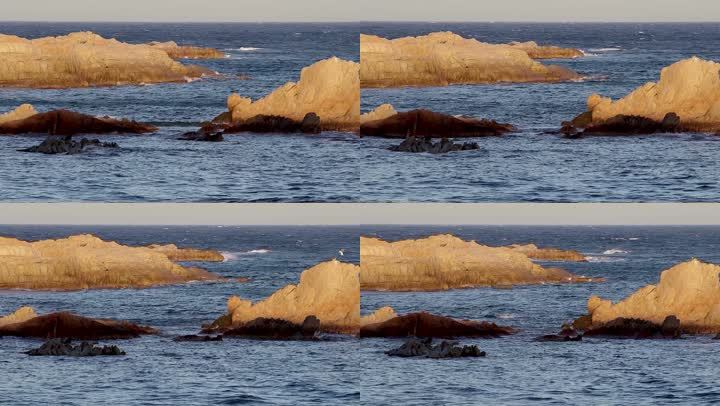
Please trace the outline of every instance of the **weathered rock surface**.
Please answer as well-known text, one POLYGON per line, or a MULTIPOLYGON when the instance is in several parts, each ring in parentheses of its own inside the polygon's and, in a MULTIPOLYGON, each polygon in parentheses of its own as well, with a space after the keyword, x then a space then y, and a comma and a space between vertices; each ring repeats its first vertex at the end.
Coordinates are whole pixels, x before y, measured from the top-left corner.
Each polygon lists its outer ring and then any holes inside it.
POLYGON ((108 86, 170 82, 186 82, 213 72, 205 68, 184 65, 172 59, 165 50, 146 44, 136 45, 124 43, 113 39, 107 39, 90 32, 76 32, 65 36, 40 38, 31 40, 9 35, 0 35, 0 87, 59 88, 98 86, 108 86))
POLYGON ((200 47, 179 45, 173 41, 166 42, 152 42, 147 44, 154 48, 159 49, 167 53, 170 58, 175 59, 218 59, 225 58, 225 54, 217 49, 200 47))
POLYGON ((493 44, 482 43, 474 39, 467 39, 450 32, 436 32, 424 36, 399 38, 391 40, 372 35, 360 34, 360 81, 362 87, 435 86, 443 86, 451 84, 474 84, 508 82, 520 83, 527 82, 557 82, 581 78, 578 74, 567 68, 553 65, 546 66, 532 59, 521 45, 493 44))
POLYGON ((27 351, 26 354, 33 356, 71 356, 75 357, 96 356, 112 356, 125 355, 127 354, 115 345, 98 347, 94 343, 82 341, 78 346, 73 346, 70 339, 50 339, 44 343, 41 347, 27 351))
POLYGON ((171 261, 178 262, 223 262, 225 259, 223 255, 218 251, 214 250, 210 250, 190 248, 180 248, 173 244, 166 244, 162 245, 158 244, 152 244, 147 247, 153 250, 165 254, 171 261))
POLYGON ((382 322, 364 325, 360 328, 360 336, 365 338, 378 337, 406 337, 410 336, 417 337, 450 338, 459 337, 492 338, 512 334, 516 331, 509 327, 499 326, 494 323, 469 320, 454 319, 449 317, 435 315, 425 312, 420 312, 398 316, 382 322))
POLYGON ((629 318, 618 318, 602 324, 584 331, 584 335, 588 337, 630 338, 637 339, 662 339, 669 338, 671 339, 680 338, 682 331, 680 325, 680 321, 674 316, 669 316, 664 319, 662 323, 658 324, 646 320, 629 318))
POLYGON ((457 138, 464 137, 474 137, 497 136, 517 130, 512 124, 499 123, 493 120, 453 116, 422 109, 399 113, 379 120, 364 122, 360 128, 360 135, 365 136, 372 136, 390 138, 405 138, 409 136, 438 138, 453 137, 457 138))
POLYGON ((481 245, 473 241, 465 241, 450 235, 436 235, 424 239, 389 242, 374 238, 360 237, 361 263, 360 281, 362 290, 420 291, 487 286, 506 286, 531 284, 588 282, 594 279, 577 276, 558 268, 545 268, 532 262, 527 256, 518 250, 506 247, 492 247, 481 245))
POLYGON ((308 316, 313 316, 320 320, 320 332, 356 334, 360 325, 360 309, 359 266, 332 260, 315 265, 301 274, 299 284, 286 286, 280 289, 264 300, 255 303, 233 296, 228 301, 228 313, 210 326, 206 331, 237 329, 257 319, 278 319, 301 325, 308 316))
POLYGON ((47 154, 61 154, 74 155, 95 148, 119 148, 118 144, 114 142, 102 142, 97 139, 90 140, 86 138, 82 138, 79 142, 71 140, 71 136, 59 137, 49 136, 40 145, 18 150, 21 152, 27 152, 47 154))
POLYGON ((308 113, 313 113, 320 117, 320 125, 323 130, 357 130, 359 125, 360 107, 359 64, 333 57, 315 63, 302 69, 298 83, 290 82, 278 88, 268 95, 256 101, 233 94, 227 99, 228 108, 234 123, 242 123, 256 116, 281 116, 301 123, 308 113))
POLYGON ((286 320, 271 318, 258 318, 226 331, 222 334, 227 337, 232 337, 262 339, 293 340, 309 340, 316 339, 320 331, 320 320, 314 316, 307 316, 302 323, 294 323, 286 320))
POLYGON ((157 128, 150 125, 124 119, 120 120, 108 117, 96 117, 66 110, 55 110, 43 113, 29 114, 30 110, 24 105, 8 114, 9 119, 0 120, 0 134, 15 134, 61 135, 90 134, 108 134, 112 133, 125 134, 138 134, 156 132, 157 128), (17 114, 20 109, 24 112, 17 114))
POLYGON ((545 247, 541 248, 534 244, 514 244, 507 247, 517 252, 520 252, 532 259, 548 261, 579 262, 587 262, 587 258, 581 253, 574 250, 565 250, 554 248, 549 248, 545 247))
POLYGON ((468 346, 459 346, 458 342, 450 341, 443 341, 437 345, 432 345, 432 338, 421 339, 411 338, 404 343, 401 347, 387 351, 386 354, 390 356, 405 357, 442 358, 477 357, 483 357, 487 354, 474 345, 468 346))
POLYGON ((158 285, 184 283, 189 281, 222 280, 220 276, 198 268, 183 267, 171 261, 166 254, 146 247, 131 247, 105 241, 90 235, 79 235, 62 239, 27 242, 12 238, 0 237, 0 289, 73 290, 107 288, 140 288, 158 285))
POLYGON ((241 122, 235 123, 226 128, 224 133, 229 134, 245 132, 260 133, 294 133, 319 134, 322 130, 320 117, 316 114, 312 112, 307 114, 299 121, 286 117, 271 115, 257 115, 241 122))
POLYGON ((644 320, 661 326, 669 315, 679 319, 682 331, 690 333, 720 333, 720 266, 693 259, 661 272, 660 281, 657 285, 648 285, 638 290, 620 302, 616 303, 593 296, 588 300, 588 309, 593 327, 601 326, 617 319, 635 319, 644 320))
POLYGON ((512 42, 508 45, 516 49, 520 49, 526 52, 531 59, 572 59, 582 57, 585 55, 581 50, 570 48, 564 48, 556 46, 542 46, 533 41, 526 42, 512 42))
MULTIPOLYGON (((712 132, 720 130, 720 63, 708 61, 693 57, 675 63, 662 69, 659 82, 650 82, 638 88, 623 98, 616 101, 596 94, 590 96, 587 103, 592 125, 602 125, 613 119, 610 124, 617 125, 618 121, 626 127, 628 117, 644 118, 656 123, 666 122, 669 112, 680 118, 674 131, 705 131, 712 132), (626 118, 614 118, 618 116, 626 118)), ((639 128, 648 127, 648 122, 639 122, 639 128)))
POLYGON ((475 142, 465 142, 462 144, 457 144, 446 138, 442 138, 441 142, 433 143, 431 138, 419 138, 412 136, 408 136, 402 143, 396 146, 392 146, 387 149, 398 152, 425 153, 438 154, 451 152, 472 150, 476 150, 480 149, 479 145, 475 142))
POLYGON ((96 319, 84 317, 67 312, 58 312, 28 318, 14 323, 0 324, 0 336, 34 337, 39 338, 68 338, 86 340, 125 339, 139 337, 140 335, 157 334, 156 330, 150 327, 137 325, 129 322, 106 319, 96 319))

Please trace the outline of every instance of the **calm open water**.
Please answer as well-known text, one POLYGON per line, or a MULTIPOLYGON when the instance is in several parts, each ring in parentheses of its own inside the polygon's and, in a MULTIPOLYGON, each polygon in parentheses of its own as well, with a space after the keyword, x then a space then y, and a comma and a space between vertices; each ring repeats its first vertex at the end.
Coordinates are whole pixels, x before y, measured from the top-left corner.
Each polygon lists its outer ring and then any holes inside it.
POLYGON ((720 186, 716 175, 720 170, 716 157, 720 147, 720 137, 705 135, 674 135, 566 140, 543 132, 560 128, 561 122, 572 118, 585 110, 587 97, 593 93, 619 98, 648 81, 658 81, 660 68, 694 55, 720 61, 720 24, 624 24, 390 23, 367 23, 361 27, 363 32, 393 38, 439 31, 452 31, 460 35, 494 43, 534 40, 540 43, 583 49, 589 56, 573 60, 544 61, 567 66, 591 78, 582 83, 453 86, 428 88, 364 89, 362 93, 362 110, 367 111, 383 103, 392 103, 399 111, 424 108, 455 115, 462 114, 512 123, 521 129, 518 133, 500 138, 479 138, 481 150, 442 155, 404 154, 386 151, 387 147, 400 141, 365 138, 363 143, 361 180, 364 201, 422 201, 451 202, 508 201, 600 201, 717 201, 720 197, 720 186))

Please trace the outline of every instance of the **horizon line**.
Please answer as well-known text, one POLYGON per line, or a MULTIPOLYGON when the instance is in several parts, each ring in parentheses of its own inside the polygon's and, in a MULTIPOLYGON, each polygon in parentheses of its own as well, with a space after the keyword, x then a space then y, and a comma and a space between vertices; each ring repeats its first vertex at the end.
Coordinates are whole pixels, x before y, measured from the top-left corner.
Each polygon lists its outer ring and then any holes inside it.
POLYGON ((248 20, 234 21, 212 20, 191 21, 183 20, 153 21, 147 20, 0 20, 0 24, 5 23, 101 23, 124 24, 140 23, 161 24, 348 24, 371 23, 401 23, 446 24, 476 23, 489 24, 635 24, 639 23, 654 24, 720 24, 720 20, 712 21, 658 20, 583 20, 579 21, 559 20, 538 21, 534 20, 358 20, 298 21, 276 20, 248 20))

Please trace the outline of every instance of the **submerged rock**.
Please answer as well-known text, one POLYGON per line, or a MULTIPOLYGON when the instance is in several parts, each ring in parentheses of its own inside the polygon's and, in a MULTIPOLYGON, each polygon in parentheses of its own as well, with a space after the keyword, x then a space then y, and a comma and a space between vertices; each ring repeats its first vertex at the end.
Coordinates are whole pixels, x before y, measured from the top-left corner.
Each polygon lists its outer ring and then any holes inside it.
POLYGON ((452 84, 474 84, 508 82, 520 83, 527 82, 557 82, 581 78, 578 74, 567 68, 553 65, 544 65, 532 59, 528 52, 530 48, 540 56, 543 51, 526 45, 488 44, 472 39, 467 39, 450 32, 436 32, 424 36, 399 38, 391 40, 372 35, 360 34, 360 81, 362 87, 441 86, 452 84))
POLYGON ((459 346, 458 342, 450 341, 442 341, 439 345, 432 346, 432 338, 420 339, 413 338, 406 341, 401 347, 387 351, 386 354, 390 356, 405 357, 443 358, 476 357, 485 357, 486 353, 474 345, 468 346, 459 346))
POLYGON ((314 316, 309 316, 304 319, 302 323, 295 323, 285 320, 273 318, 258 318, 251 321, 225 331, 223 335, 229 337, 235 337, 265 339, 292 340, 309 340, 317 338, 320 328, 320 320, 314 316))
POLYGON ((27 242, 12 238, 0 237, 0 289, 69 290, 109 288, 138 288, 195 281, 223 280, 220 276, 198 268, 184 267, 171 261, 166 254, 150 248, 125 246, 114 242, 108 242, 91 235, 79 235, 61 239, 27 242))
POLYGON ((209 69, 193 66, 186 66, 172 59, 165 50, 149 45, 137 45, 124 43, 113 39, 107 39, 90 32, 76 32, 64 36, 39 38, 30 40, 10 35, 0 35, 0 86, 11 87, 44 88, 64 88, 98 86, 109 86, 171 82, 186 82, 192 79, 213 74, 209 69))
POLYGON ((64 154, 71 155, 80 153, 92 148, 119 148, 119 144, 112 142, 104 143, 97 139, 88 140, 87 138, 83 138, 78 142, 72 140, 70 136, 62 137, 57 137, 49 136, 40 145, 18 150, 21 152, 28 152, 48 154, 64 154))
POLYGON ((310 112, 305 115, 300 121, 286 117, 271 115, 258 115, 243 121, 239 122, 233 124, 225 130, 226 134, 245 132, 260 133, 294 133, 317 134, 321 133, 321 122, 320 118, 317 114, 310 112))
POLYGON ((32 114, 26 107, 21 106, 13 112, 7 113, 6 118, 0 121, 0 134, 39 134, 62 135, 67 136, 79 134, 139 134, 155 132, 157 128, 150 125, 128 120, 122 120, 106 117, 96 117, 66 110, 54 110, 49 112, 32 114), (18 113, 21 108, 22 112, 18 113))
POLYGON ((444 138, 448 137, 463 138, 498 136, 515 131, 515 127, 509 124, 499 123, 493 120, 458 117, 421 109, 406 112, 402 112, 382 119, 364 122, 360 128, 360 135, 365 136, 371 136, 389 138, 406 138, 410 136, 428 138, 444 138))
POLYGON ((115 345, 98 347, 94 343, 82 341, 78 346, 73 346, 70 339, 50 339, 44 343, 41 347, 27 351, 26 354, 33 356, 71 356, 75 357, 96 356, 112 356, 125 355, 127 354, 115 345))
POLYGON ((207 132, 202 130, 188 132, 176 139, 186 141, 212 142, 220 142, 224 141, 223 132, 207 132))
POLYGON ((535 341, 544 342, 561 342, 582 341, 583 335, 579 332, 572 326, 568 325, 564 325, 560 333, 540 336, 535 339, 535 341))
POLYGON ((173 338, 173 341, 178 342, 202 342, 219 341, 223 341, 222 335, 213 336, 211 335, 197 335, 191 334, 193 335, 184 335, 173 338))
POLYGON ((469 320, 454 319, 449 317, 435 315, 425 312, 418 312, 395 317, 378 323, 362 325, 359 336, 368 338, 373 337, 407 337, 411 336, 418 337, 450 338, 459 337, 492 338, 512 334, 516 331, 509 327, 499 326, 494 323, 469 320))
POLYGON ((439 143, 433 143, 431 138, 417 138, 413 136, 408 136, 402 143, 397 146, 392 146, 388 148, 390 151, 420 153, 428 153, 437 154, 457 151, 476 150, 480 149, 479 145, 475 142, 465 142, 462 144, 456 144, 452 141, 444 137, 439 143))
POLYGON ((359 64, 333 57, 315 63, 302 69, 298 83, 289 82, 278 88, 268 95, 256 101, 233 94, 228 98, 227 104, 233 123, 243 123, 257 116, 281 116, 299 123, 307 118, 308 113, 314 113, 319 117, 321 130, 329 130, 356 131, 359 125, 360 107, 359 64))
POLYGON ((360 242, 361 270, 360 275, 361 289, 366 290, 421 291, 440 290, 486 286, 499 287, 533 284, 593 282, 601 280, 574 275, 560 268, 546 268, 531 261, 529 257, 517 249, 505 247, 492 247, 481 245, 473 241, 464 241, 451 235, 436 235, 424 239, 389 242, 374 238, 361 237, 360 242))
POLYGON ((0 336, 32 337, 39 338, 68 338, 86 340, 98 340, 135 338, 141 335, 156 334, 156 330, 150 327, 137 325, 133 323, 108 319, 96 319, 84 317, 67 312, 57 312, 28 318, 20 321, 0 325, 0 336))

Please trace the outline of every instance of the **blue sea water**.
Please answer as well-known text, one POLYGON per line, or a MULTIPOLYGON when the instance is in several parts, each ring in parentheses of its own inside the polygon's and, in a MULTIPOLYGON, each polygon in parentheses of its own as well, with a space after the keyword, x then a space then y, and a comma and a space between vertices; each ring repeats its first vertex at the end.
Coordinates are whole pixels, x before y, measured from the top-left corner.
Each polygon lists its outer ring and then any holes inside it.
POLYGON ((0 22, 0 33, 32 38, 82 31, 91 31, 126 42, 175 41, 180 44, 217 48, 228 56, 219 60, 196 60, 184 62, 206 66, 224 75, 225 79, 206 79, 191 83, 81 89, 45 90, 0 88, 0 112, 8 111, 23 103, 31 103, 40 111, 65 108, 89 114, 128 118, 151 123, 160 127, 158 134, 143 136, 109 136, 104 139, 116 142, 123 148, 111 151, 96 151, 80 156, 45 156, 21 153, 15 150, 40 143, 41 137, 0 137, 0 201, 90 201, 113 202, 155 201, 192 202, 265 202, 352 201, 358 199, 357 139, 353 134, 331 132, 319 136, 279 135, 229 135, 223 143, 178 142, 175 138, 226 111, 226 100, 232 91, 256 100, 289 81, 298 81, 301 68, 332 56, 359 61, 358 28, 352 24, 259 24, 18 23, 0 22), (245 75, 249 79, 241 80, 237 75, 245 75))
POLYGON ((450 31, 485 42, 498 43, 533 40, 541 43, 582 49, 588 56, 572 60, 550 60, 543 63, 564 65, 588 77, 580 83, 537 84, 463 85, 423 88, 362 89, 362 110, 367 111, 383 103, 391 103, 400 111, 423 107, 448 114, 489 118, 516 125, 520 132, 499 138, 478 138, 482 150, 441 155, 394 153, 385 149, 398 141, 364 138, 361 156, 363 201, 394 202, 422 201, 427 202, 530 202, 717 201, 720 197, 720 186, 716 175, 720 170, 717 159, 720 136, 697 134, 622 137, 602 137, 568 140, 544 132, 559 129, 561 123, 586 110, 586 100, 593 92, 618 99, 648 81, 658 81, 661 67, 695 55, 710 60, 720 60, 720 24, 606 24, 448 23, 366 23, 361 32, 393 38, 439 31, 450 31))
POLYGON ((577 274, 607 278, 605 283, 530 286, 507 289, 478 288, 435 292, 362 292, 362 313, 368 313, 379 307, 389 305, 402 313, 422 310, 454 317, 485 320, 521 329, 517 335, 487 340, 460 339, 462 344, 475 344, 488 353, 487 358, 454 360, 402 359, 385 356, 383 352, 400 345, 400 340, 362 339, 361 399, 363 404, 460 405, 521 405, 532 404, 555 405, 600 404, 604 405, 717 404, 720 400, 717 380, 720 342, 708 336, 656 341, 587 339, 580 342, 542 343, 532 341, 539 335, 557 333, 563 323, 586 313, 586 302, 591 295, 618 301, 642 286, 657 283, 661 271, 693 257, 719 264, 720 228, 716 227, 434 227, 424 226, 402 227, 379 226, 362 232, 389 240, 416 238, 439 233, 450 233, 488 245, 534 242, 539 245, 579 250, 590 258, 587 263, 550 263, 577 274))
POLYGON ((0 235, 29 239, 55 238, 87 232, 126 244, 175 243, 180 246, 211 248, 223 251, 228 261, 220 263, 192 263, 229 278, 249 277, 248 283, 195 283, 146 289, 97 290, 64 292, 0 291, 0 314, 4 315, 23 305, 33 306, 40 313, 67 310, 86 316, 123 319, 159 328, 160 335, 112 342, 127 352, 128 356, 84 358, 29 357, 21 352, 39 346, 43 341, 6 337, 0 339, 0 405, 94 405, 103 403, 155 405, 356 404, 360 401, 359 386, 358 340, 340 336, 321 342, 294 342, 239 340, 205 343, 176 343, 171 340, 176 335, 197 333, 202 325, 225 313, 227 300, 232 294, 254 300, 263 299, 285 285, 298 282, 300 273, 319 262, 339 256, 337 250, 344 249, 343 261, 359 263, 358 231, 351 227, 34 227, 0 226, 0 235))

